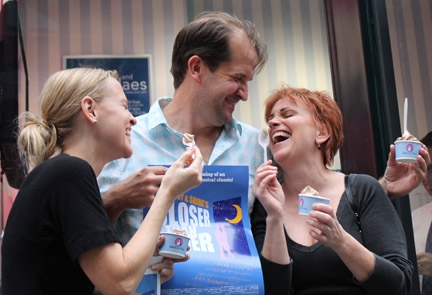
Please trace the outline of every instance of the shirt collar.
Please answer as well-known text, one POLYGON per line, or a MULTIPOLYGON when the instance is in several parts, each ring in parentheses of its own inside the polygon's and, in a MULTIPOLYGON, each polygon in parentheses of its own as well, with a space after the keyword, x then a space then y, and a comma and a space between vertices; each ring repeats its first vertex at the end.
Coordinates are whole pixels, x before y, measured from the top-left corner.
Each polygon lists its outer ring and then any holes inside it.
MULTIPOLYGON (((161 97, 152 105, 150 109, 148 114, 152 119, 149 125, 149 131, 160 125, 168 126, 166 119, 162 111, 162 109, 172 101, 172 97, 161 97)), ((238 132, 240 137, 242 134, 242 128, 241 124, 237 119, 233 118, 232 122, 224 125, 224 129, 227 134, 232 134, 233 137, 235 137, 235 133, 238 132)))

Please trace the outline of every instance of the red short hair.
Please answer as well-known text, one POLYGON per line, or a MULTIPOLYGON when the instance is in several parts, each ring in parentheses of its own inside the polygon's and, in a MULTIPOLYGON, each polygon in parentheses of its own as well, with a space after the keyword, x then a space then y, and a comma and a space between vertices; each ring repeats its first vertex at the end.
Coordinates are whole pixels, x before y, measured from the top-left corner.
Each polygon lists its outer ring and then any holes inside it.
POLYGON ((289 98, 295 105, 300 104, 304 105, 312 112, 313 118, 318 127, 321 127, 329 133, 330 137, 325 143, 321 145, 321 149, 323 156, 323 161, 325 166, 329 166, 333 164, 334 157, 335 155, 342 145, 344 137, 343 134, 343 127, 342 114, 337 104, 327 92, 323 91, 313 91, 303 88, 297 88, 286 86, 282 86, 281 88, 275 91, 272 95, 268 97, 265 103, 265 119, 268 123, 271 111, 276 102, 283 98, 289 98))

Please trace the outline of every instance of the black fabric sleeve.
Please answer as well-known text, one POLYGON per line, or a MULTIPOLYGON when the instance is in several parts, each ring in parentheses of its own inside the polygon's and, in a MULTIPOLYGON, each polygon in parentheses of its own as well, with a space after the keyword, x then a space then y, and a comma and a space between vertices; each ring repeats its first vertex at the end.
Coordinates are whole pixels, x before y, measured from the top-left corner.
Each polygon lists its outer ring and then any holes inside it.
POLYGON ((366 281, 359 283, 362 287, 372 294, 394 295, 399 294, 408 294, 411 287, 413 266, 407 256, 407 246, 404 231, 401 222, 393 205, 378 182, 370 176, 366 175, 350 175, 351 188, 358 211, 362 239, 365 247, 375 254, 376 260, 375 267, 371 275, 366 281))
POLYGON ((260 258, 261 266, 263 274, 265 294, 278 295, 286 295, 291 288, 292 263, 285 265, 278 264, 270 261, 261 255, 261 252, 263 247, 266 229, 266 219, 267 215, 265 210, 257 198, 255 201, 253 210, 251 214, 251 222, 252 230, 255 242, 260 258))

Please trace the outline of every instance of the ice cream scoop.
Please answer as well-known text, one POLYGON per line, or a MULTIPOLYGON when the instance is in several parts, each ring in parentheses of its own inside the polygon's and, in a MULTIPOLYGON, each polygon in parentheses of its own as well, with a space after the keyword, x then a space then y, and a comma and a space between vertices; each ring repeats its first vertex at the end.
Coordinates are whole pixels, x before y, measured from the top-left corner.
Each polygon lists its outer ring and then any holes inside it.
POLYGON ((194 135, 187 133, 185 133, 183 134, 182 143, 185 145, 189 147, 195 145, 194 136, 194 135))
POLYGON ((306 186, 299 194, 299 214, 302 215, 308 215, 309 213, 312 209, 312 205, 315 203, 321 203, 328 204, 330 203, 330 199, 319 196, 319 193, 313 188, 309 186, 306 186))
POLYGON ((319 196, 319 194, 315 189, 310 186, 305 186, 307 187, 303 188, 301 192, 300 193, 300 194, 314 196, 319 196))

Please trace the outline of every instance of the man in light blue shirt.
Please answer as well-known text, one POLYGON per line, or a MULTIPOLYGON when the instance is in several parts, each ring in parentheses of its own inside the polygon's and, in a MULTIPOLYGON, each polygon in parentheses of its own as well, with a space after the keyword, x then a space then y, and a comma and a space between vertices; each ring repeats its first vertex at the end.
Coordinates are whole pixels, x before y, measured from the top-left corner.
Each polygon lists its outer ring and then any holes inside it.
MULTIPOLYGON (((107 164, 98 178, 105 207, 112 221, 116 223, 122 242, 126 243, 135 232, 142 220, 142 208, 150 206, 166 169, 162 166, 147 166, 150 165, 170 165, 187 148, 182 142, 183 133, 193 134, 197 145, 200 149, 205 165, 242 165, 249 166, 249 186, 253 185, 255 169, 263 162, 263 150, 258 143, 258 130, 233 118, 234 109, 237 102, 248 100, 248 84, 264 65, 267 59, 266 47, 252 23, 223 12, 202 13, 179 32, 174 43, 171 72, 173 76, 175 92, 172 99, 163 97, 153 104, 149 113, 138 117, 131 136, 134 154, 129 158, 107 164)), ((173 276, 172 263, 183 260, 165 259, 152 269, 160 271, 162 284, 173 276)), ((249 189, 248 207, 250 211, 253 204, 252 189, 249 189)))
MULTIPOLYGON (((107 164, 98 179, 102 195, 114 184, 120 180, 131 176, 146 166, 159 165, 170 165, 183 153, 186 147, 182 142, 183 134, 171 128, 168 124, 162 109, 171 102, 172 98, 164 97, 157 100, 151 107, 148 114, 137 117, 137 123, 132 130, 131 134, 133 153, 131 158, 114 161, 107 164)), ((263 163, 263 151, 258 142, 258 130, 233 118, 232 123, 225 124, 215 143, 211 154, 207 161, 206 165, 249 165, 249 213, 252 209, 253 201, 252 188, 255 171, 259 165, 263 163)), ((116 226, 123 242, 126 243, 138 228, 143 218, 143 209, 129 209, 122 214, 116 226)), ((164 167, 153 167, 163 169, 164 167)))

